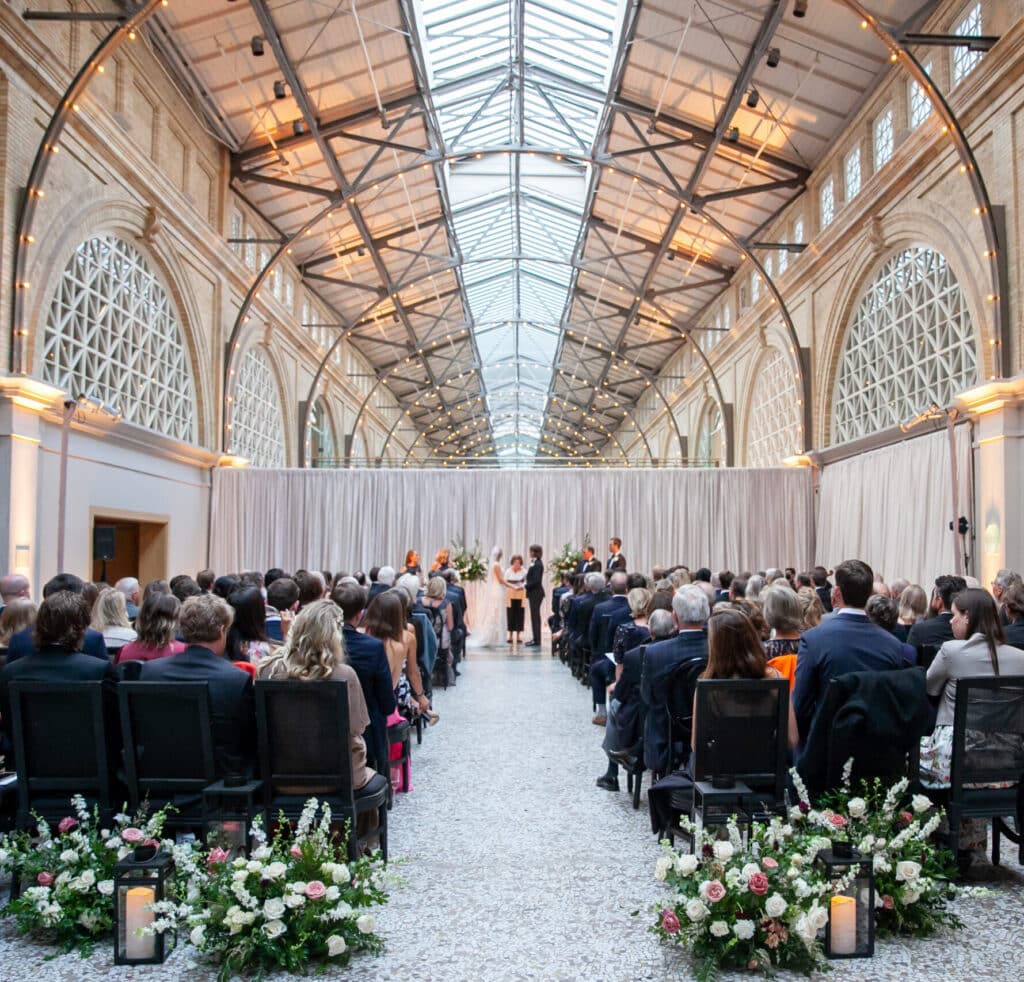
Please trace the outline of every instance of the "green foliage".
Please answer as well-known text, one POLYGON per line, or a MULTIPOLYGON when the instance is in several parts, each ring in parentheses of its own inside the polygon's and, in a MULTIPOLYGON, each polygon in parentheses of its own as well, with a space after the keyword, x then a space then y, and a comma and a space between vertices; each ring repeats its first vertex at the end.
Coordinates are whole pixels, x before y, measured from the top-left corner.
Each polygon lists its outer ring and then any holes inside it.
POLYGON ((452 543, 450 563, 457 571, 461 581, 466 582, 474 582, 486 579, 487 569, 480 545, 478 541, 471 550, 456 540, 452 543))

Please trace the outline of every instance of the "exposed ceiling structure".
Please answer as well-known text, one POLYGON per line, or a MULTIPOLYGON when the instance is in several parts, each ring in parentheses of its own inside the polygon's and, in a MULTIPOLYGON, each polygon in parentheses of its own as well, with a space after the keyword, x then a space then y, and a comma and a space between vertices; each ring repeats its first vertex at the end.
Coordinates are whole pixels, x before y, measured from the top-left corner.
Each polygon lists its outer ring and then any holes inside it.
MULTIPOLYGON (((176 0, 157 15, 156 45, 206 117, 209 127, 232 151, 234 186, 281 234, 308 285, 339 314, 339 331, 367 358, 437 456, 467 462, 618 457, 616 430, 680 345, 696 340, 699 315, 720 295, 745 257, 762 255, 764 231, 804 188, 809 175, 888 66, 887 51, 840 0, 812 0, 798 17, 790 0, 385 0, 207 2, 176 0)), ((903 0, 872 0, 870 12, 885 24, 919 23, 936 3, 909 12, 903 0)))

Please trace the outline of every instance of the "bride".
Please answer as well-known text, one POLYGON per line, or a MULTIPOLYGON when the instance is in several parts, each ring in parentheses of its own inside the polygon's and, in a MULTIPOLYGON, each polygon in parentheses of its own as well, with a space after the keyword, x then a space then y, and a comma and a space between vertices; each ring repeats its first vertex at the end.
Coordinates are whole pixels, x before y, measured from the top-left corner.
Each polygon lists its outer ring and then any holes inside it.
POLYGON ((505 618, 506 598, 505 581, 501 564, 503 552, 499 546, 491 550, 486 592, 481 609, 475 612, 475 626, 467 642, 467 646, 474 648, 502 645, 505 631, 505 618))

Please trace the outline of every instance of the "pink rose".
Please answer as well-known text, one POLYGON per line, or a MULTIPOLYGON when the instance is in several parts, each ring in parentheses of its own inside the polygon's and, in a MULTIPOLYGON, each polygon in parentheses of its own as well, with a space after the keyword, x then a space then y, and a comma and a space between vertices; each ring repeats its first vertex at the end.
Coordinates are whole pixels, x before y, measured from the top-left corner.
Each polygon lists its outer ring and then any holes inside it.
POLYGON ((840 829, 845 828, 848 824, 847 818, 839 814, 834 814, 830 817, 830 821, 833 827, 840 829))
POLYGON ((681 925, 677 916, 671 909, 665 909, 662 913, 662 917, 661 926, 663 930, 670 934, 675 934, 679 932, 681 925))
POLYGON ((323 898, 328 890, 322 881, 315 880, 307 883, 305 890, 305 894, 308 899, 315 900, 323 898))
POLYGON ((126 842, 134 844, 138 844, 143 842, 145 838, 144 834, 140 829, 133 827, 127 827, 121 831, 121 838, 126 842))
POLYGON ((208 866, 224 863, 229 859, 229 853, 222 848, 216 847, 210 851, 206 861, 208 866))
POLYGON ((160 843, 155 839, 149 838, 144 840, 143 845, 152 847, 159 848, 160 843))
POLYGON ((888 910, 892 910, 894 907, 894 901, 891 895, 883 895, 882 900, 882 904, 884 909, 888 910))
POLYGON ((913 820, 913 814, 909 811, 903 811, 899 813, 899 817, 902 824, 909 825, 913 820))
POLYGON ((767 857, 762 860, 762 864, 765 869, 774 869, 778 868, 779 864, 776 860, 770 857, 767 857))
POLYGON ((290 847, 290 855, 294 858, 301 858, 302 854, 301 849, 297 844, 290 847))
POLYGON ((717 880, 713 880, 706 886, 705 895, 708 900, 713 903, 717 902, 724 898, 726 894, 726 889, 721 882, 717 880))
POLYGON ((74 818, 70 816, 67 816, 60 820, 58 827, 58 832, 62 834, 66 833, 77 827, 78 821, 74 818))
POLYGON ((54 875, 46 870, 37 874, 37 883, 42 886, 47 887, 51 885, 54 881, 54 875))
POLYGON ((748 886, 752 893, 761 896, 765 895, 769 888, 769 882, 767 876, 762 872, 758 872, 751 875, 748 882, 748 886))

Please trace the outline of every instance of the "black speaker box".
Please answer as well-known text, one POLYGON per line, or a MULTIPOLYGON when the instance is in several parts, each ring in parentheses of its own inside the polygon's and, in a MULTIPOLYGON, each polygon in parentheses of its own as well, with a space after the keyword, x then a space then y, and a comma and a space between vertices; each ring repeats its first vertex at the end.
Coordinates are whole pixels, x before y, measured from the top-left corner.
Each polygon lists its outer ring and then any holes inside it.
POLYGON ((112 526, 95 526, 93 533, 93 560, 98 561, 109 561, 115 559, 115 537, 116 529, 112 526))

